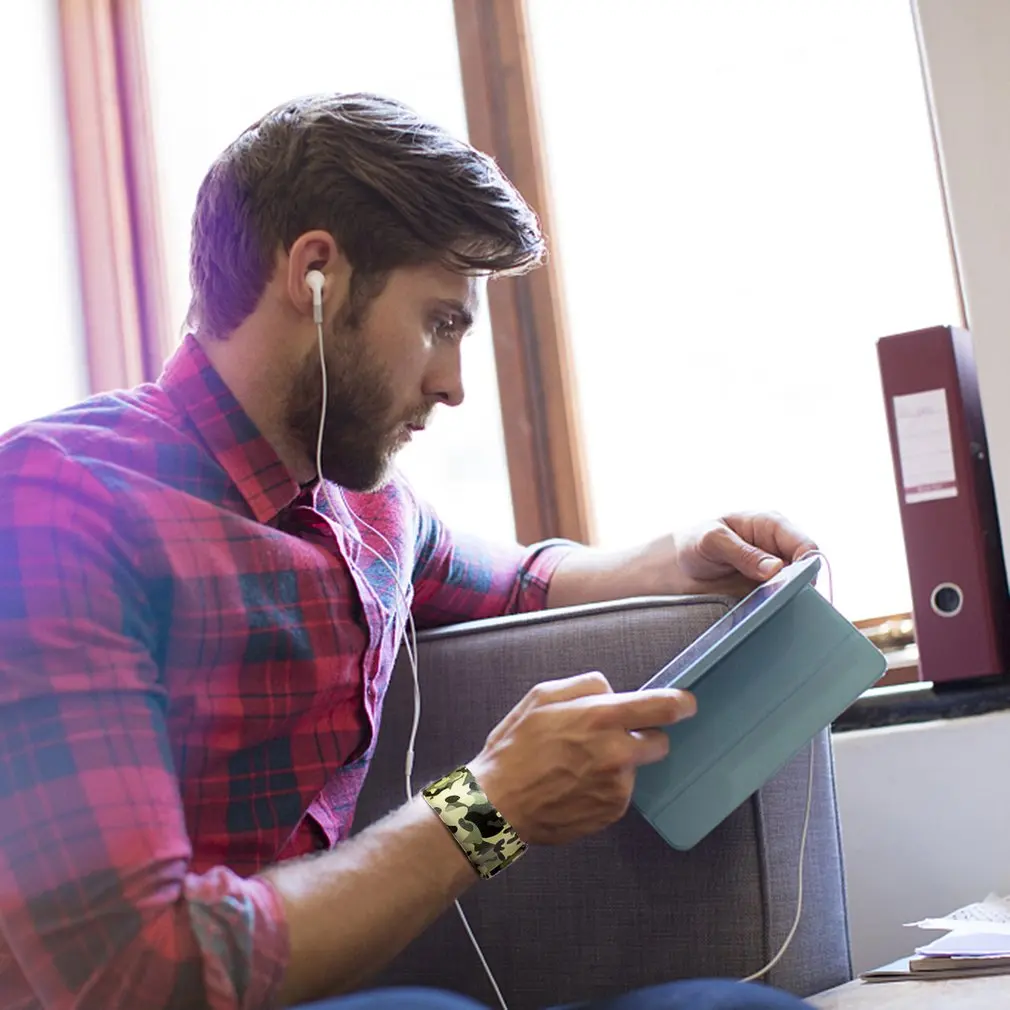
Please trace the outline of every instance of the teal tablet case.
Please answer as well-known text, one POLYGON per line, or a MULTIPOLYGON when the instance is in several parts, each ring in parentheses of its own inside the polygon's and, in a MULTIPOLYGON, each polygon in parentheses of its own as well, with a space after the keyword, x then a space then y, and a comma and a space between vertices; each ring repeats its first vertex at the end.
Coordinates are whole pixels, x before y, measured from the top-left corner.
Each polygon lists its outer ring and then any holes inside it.
POLYGON ((671 752, 662 762, 639 768, 633 804, 674 849, 690 850, 883 675, 887 664, 881 653, 810 584, 820 564, 813 558, 784 573, 783 586, 750 612, 749 596, 708 632, 711 645, 667 686, 659 674, 645 686, 689 687, 698 699, 696 716, 667 728, 671 752))

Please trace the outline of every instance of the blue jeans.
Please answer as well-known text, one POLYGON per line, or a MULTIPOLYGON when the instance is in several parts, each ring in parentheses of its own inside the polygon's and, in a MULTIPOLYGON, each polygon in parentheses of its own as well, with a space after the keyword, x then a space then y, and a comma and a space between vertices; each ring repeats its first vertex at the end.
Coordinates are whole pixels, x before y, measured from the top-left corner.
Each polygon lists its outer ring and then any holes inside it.
MULTIPOLYGON (((804 1010, 808 1006, 789 994, 760 985, 749 985, 727 980, 691 980, 656 986, 604 1000, 568 1008, 568 1010, 804 1010)), ((430 989, 394 988, 360 993, 303 1006, 298 1010, 488 1010, 487 1006, 460 995, 430 989)))

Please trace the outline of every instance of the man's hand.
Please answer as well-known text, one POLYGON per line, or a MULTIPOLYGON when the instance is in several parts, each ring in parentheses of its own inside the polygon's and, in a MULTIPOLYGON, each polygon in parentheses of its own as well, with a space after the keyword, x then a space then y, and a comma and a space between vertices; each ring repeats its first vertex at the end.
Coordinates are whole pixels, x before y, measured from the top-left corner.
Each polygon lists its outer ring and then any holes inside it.
MULTIPOLYGON (((405 946, 479 878, 455 841, 419 795, 407 804, 325 854, 282 862, 263 872, 283 904, 288 930, 290 958, 279 1001, 285 1007, 356 988, 405 946)), ((693 696, 676 690, 615 694, 601 674, 593 673, 541 685, 531 690, 491 733, 482 752, 469 766, 481 787, 527 842, 564 842, 603 828, 619 818, 628 807, 636 766, 661 759, 668 751, 667 737, 656 728, 694 713, 693 696)))
POLYGON ((816 550, 816 544, 781 515, 774 513, 747 512, 731 514, 682 535, 673 537, 670 577, 676 593, 726 593, 730 595, 742 595, 780 570, 783 565, 797 560, 809 551, 816 550))
POLYGON ((743 512, 730 514, 682 534, 667 535, 638 548, 617 552, 586 548, 574 550, 558 565, 548 589, 548 607, 558 607, 651 595, 721 594, 742 596, 780 570, 783 564, 797 560, 817 545, 778 513, 743 512))
POLYGON ((535 686, 490 734, 484 748, 468 767, 489 798, 526 842, 554 844, 571 841, 605 828, 622 817, 629 805, 637 766, 660 761, 668 752, 668 737, 659 728, 695 714, 694 696, 678 689, 616 694, 601 673, 589 673, 535 686))

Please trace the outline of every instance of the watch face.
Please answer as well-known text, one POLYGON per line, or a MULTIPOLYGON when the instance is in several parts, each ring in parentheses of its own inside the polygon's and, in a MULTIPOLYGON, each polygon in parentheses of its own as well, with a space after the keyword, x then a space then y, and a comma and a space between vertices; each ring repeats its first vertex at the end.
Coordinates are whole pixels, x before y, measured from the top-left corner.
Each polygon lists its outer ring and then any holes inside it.
POLYGON ((422 795, 450 832, 477 873, 483 878, 490 878, 512 863, 526 851, 527 846, 507 820, 490 802, 469 770, 463 766, 423 790, 422 795))

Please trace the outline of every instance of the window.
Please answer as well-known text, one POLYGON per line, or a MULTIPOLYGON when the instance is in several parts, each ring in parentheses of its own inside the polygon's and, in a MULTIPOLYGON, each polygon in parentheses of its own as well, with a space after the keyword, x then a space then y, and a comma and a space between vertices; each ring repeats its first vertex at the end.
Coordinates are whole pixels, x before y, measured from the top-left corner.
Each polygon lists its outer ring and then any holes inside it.
MULTIPOLYGON (((187 279, 189 224, 198 186, 214 157, 257 117, 288 98, 323 91, 375 91, 399 98, 462 137, 466 128, 451 0, 431 0, 423 5, 404 0, 382 0, 365 4, 348 0, 300 0, 297 16, 281 16, 276 0, 219 0, 211 5, 198 0, 176 0, 172 4, 144 0, 156 153, 158 160, 174 329, 182 325, 189 299, 187 279)), ((453 411, 437 411, 433 427, 403 452, 400 463, 415 485, 454 527, 490 536, 511 538, 514 531, 498 403, 492 342, 486 317, 468 339, 464 356, 467 403, 453 411)))
POLYGON ((83 398, 88 393, 70 183, 56 4, 27 2, 5 10, 0 63, 0 88, 13 99, 7 102, 4 129, 8 139, 17 138, 5 151, 0 177, 0 216, 5 224, 6 240, 0 248, 0 270, 7 292, 4 302, 5 337, 0 346, 0 431, 83 398), (12 100, 18 95, 29 95, 32 101, 12 100))
POLYGON ((583 2, 576 17, 570 4, 528 0, 557 230, 556 254, 565 284, 597 525, 603 544, 628 543, 736 508, 778 508, 814 534, 833 563, 836 604, 851 620, 909 610, 910 596, 875 350, 878 336, 959 320, 959 315, 913 28, 906 0, 855 0, 816 5, 802 0, 679 0, 663 4, 583 2))

